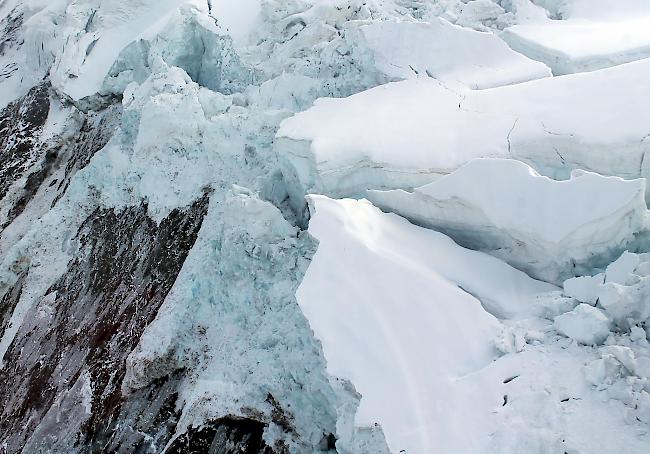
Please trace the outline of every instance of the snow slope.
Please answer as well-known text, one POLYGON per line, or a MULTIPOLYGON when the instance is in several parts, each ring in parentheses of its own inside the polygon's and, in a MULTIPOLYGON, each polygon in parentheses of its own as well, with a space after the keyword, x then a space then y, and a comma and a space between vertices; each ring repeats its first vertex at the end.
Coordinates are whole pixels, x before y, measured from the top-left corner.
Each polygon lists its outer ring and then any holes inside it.
MULTIPOLYGON (((500 314, 527 313, 526 301, 533 299, 536 294, 552 290, 552 286, 535 281, 493 258, 461 248, 443 235, 413 226, 396 216, 384 214, 367 202, 350 200, 338 201, 314 195, 311 200, 313 212, 309 232, 319 240, 319 248, 297 293, 299 304, 322 343, 330 374, 350 379, 362 397, 355 423, 363 427, 380 422, 392 452, 444 452, 460 440, 458 422, 449 417, 451 401, 440 401, 453 387, 454 380, 487 364, 495 357, 494 340, 500 324, 482 308, 475 295, 500 314)), ((460 418, 468 415, 453 411, 460 418)))
MULTIPOLYGON (((334 200, 321 196, 310 196, 310 205, 313 211, 309 231, 319 242, 318 249, 297 293, 298 302, 323 347, 329 374, 350 379, 362 397, 355 421, 360 427, 380 423, 391 452, 434 453, 615 452, 624 444, 626 452, 643 453, 649 444, 640 422, 629 422, 626 413, 644 394, 629 385, 630 401, 614 396, 614 387, 595 388, 584 376, 585 364, 601 360, 598 349, 571 344, 553 329, 552 316, 569 311, 574 305, 551 286, 531 279, 494 258, 459 247, 442 234, 417 227, 392 214, 384 214, 366 201, 334 200), (497 321, 479 303, 491 298, 503 308, 505 303, 517 313, 520 321, 497 321), (542 304, 548 312, 540 319, 537 314, 542 304), (609 392, 612 400, 602 398, 609 392)), ((649 350, 644 337, 637 354, 645 355, 649 350)))
POLYGON ((502 159, 478 159, 469 162, 456 171, 432 183, 415 189, 412 193, 401 190, 368 192, 369 199, 381 209, 398 213, 419 225, 444 232, 465 246, 494 254, 537 278, 554 282, 560 282, 587 266, 587 270, 599 263, 609 263, 633 242, 636 235, 647 228, 647 210, 644 198, 645 180, 623 180, 617 177, 603 177, 597 174, 576 171, 568 181, 556 181, 540 175, 527 165, 519 161, 502 159))

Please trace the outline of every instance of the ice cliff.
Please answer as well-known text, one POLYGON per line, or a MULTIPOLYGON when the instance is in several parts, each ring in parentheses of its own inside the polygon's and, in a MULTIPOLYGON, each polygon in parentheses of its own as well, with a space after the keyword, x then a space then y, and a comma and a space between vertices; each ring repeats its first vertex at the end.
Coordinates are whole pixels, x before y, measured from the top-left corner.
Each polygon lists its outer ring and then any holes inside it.
POLYGON ((650 266, 646 200, 650 127, 649 10, 644 1, 564 0, 6 0, 0 3, 0 401, 0 453, 338 453, 342 454, 484 452, 646 453, 650 448, 650 266))

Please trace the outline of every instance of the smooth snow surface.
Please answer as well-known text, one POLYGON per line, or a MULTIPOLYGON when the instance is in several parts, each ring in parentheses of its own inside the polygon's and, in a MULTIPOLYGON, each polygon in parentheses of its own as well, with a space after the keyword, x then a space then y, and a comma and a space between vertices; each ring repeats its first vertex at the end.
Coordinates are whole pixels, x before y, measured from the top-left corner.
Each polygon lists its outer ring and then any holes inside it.
POLYGON ((606 263, 619 254, 633 241, 636 234, 646 228, 648 215, 644 198, 645 180, 626 180, 616 177, 604 177, 594 173, 576 172, 569 180, 557 181, 540 175, 527 165, 519 161, 503 159, 476 159, 454 172, 434 182, 416 189, 411 193, 401 190, 368 192, 369 199, 382 209, 395 212, 421 225, 447 233, 462 244, 501 256, 510 263, 525 270, 538 278, 558 282, 576 273, 576 267, 591 266, 599 261, 606 263))
POLYGON ((619 2, 577 0, 569 3, 561 10, 562 20, 544 19, 516 25, 506 29, 500 36, 514 49, 534 59, 545 63, 551 67, 555 75, 594 70, 650 57, 650 6, 649 2, 624 0, 619 2))
POLYGON ((309 232, 319 240, 319 248, 297 294, 299 303, 322 344, 330 373, 351 380, 362 397, 356 420, 360 426, 381 424, 392 452, 406 451, 417 453, 448 452, 443 447, 463 442, 459 430, 471 421, 471 415, 455 411, 447 395, 454 392, 454 381, 487 364, 494 358, 494 340, 500 324, 483 309, 474 295, 484 301, 493 301, 490 309, 503 313, 526 313, 536 294, 554 289, 550 286, 533 280, 503 263, 486 255, 461 248, 444 235, 417 227, 394 215, 384 214, 366 201, 343 200, 338 201, 315 195, 311 199, 313 211, 309 232))
POLYGON ((321 196, 309 196, 312 213, 309 232, 318 239, 319 247, 297 293, 298 302, 322 344, 329 374, 350 379, 362 397, 355 421, 360 427, 380 423, 391 451, 430 454, 454 452, 475 453, 495 452, 504 453, 541 452, 616 453, 624 443, 626 452, 644 454, 649 443, 643 420, 649 407, 642 384, 649 373, 650 347, 642 329, 628 327, 617 333, 610 331, 611 323, 601 308, 577 306, 577 302, 546 285, 536 282, 497 260, 454 244, 444 235, 415 226, 394 215, 382 213, 366 201, 334 200, 321 196), (479 303, 491 298, 518 306, 520 319, 497 321, 479 303), (604 348, 577 344, 564 336, 571 335, 588 344, 605 342, 604 348))

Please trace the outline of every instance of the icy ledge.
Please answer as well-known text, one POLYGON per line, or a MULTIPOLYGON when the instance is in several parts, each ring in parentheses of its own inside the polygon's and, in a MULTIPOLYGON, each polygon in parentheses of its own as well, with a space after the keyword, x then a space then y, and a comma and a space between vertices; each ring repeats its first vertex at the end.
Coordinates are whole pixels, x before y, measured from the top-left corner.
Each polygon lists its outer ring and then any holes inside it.
POLYGON ((478 159, 468 163, 456 171, 432 183, 408 192, 401 190, 368 192, 368 198, 383 210, 395 212, 417 224, 446 233, 464 246, 488 252, 499 257, 536 278, 559 283, 583 270, 589 271, 595 266, 608 263, 628 247, 638 233, 646 228, 648 217, 644 196, 646 183, 644 179, 626 180, 616 177, 605 177, 593 173, 574 171, 569 180, 557 181, 540 175, 529 166, 519 161, 503 159, 478 159))
POLYGON ((274 144, 283 162, 285 176, 295 187, 292 199, 296 206, 302 206, 304 193, 321 193, 336 197, 362 194, 367 189, 390 189, 416 187, 430 182, 437 176, 449 173, 470 160, 479 157, 512 157, 531 163, 543 174, 565 179, 572 169, 580 168, 604 174, 631 178, 649 175, 645 154, 650 148, 650 129, 645 108, 650 102, 650 59, 599 71, 551 78, 484 90, 473 90, 450 87, 437 80, 425 77, 383 85, 344 99, 319 99, 312 108, 283 121, 274 144))

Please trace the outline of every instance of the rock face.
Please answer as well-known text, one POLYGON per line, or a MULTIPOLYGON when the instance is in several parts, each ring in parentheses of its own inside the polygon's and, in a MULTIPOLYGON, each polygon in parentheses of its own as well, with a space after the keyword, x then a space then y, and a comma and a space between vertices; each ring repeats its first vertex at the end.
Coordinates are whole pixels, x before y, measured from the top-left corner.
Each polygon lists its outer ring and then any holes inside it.
POLYGON ((40 186, 50 170, 56 157, 56 153, 48 150, 37 140, 48 117, 50 106, 50 101, 47 83, 31 89, 28 94, 5 107, 0 115, 0 147, 3 164, 0 174, 0 199, 4 199, 14 185, 22 186, 15 195, 16 200, 10 209, 3 227, 10 223, 21 211, 40 186), (40 164, 40 169, 34 170, 40 164), (19 180, 24 183, 20 185, 19 180))
MULTIPOLYGON (((4 383, 20 382, 20 387, 2 387, 2 399, 8 403, 2 416, 2 433, 11 434, 5 441, 11 453, 22 448, 32 452, 47 451, 70 452, 78 443, 96 449, 109 445, 124 449, 135 449, 144 442, 144 433, 135 444, 131 434, 115 434, 121 411, 129 403, 123 401, 120 388, 125 372, 124 354, 134 348, 146 326, 152 321, 175 279, 194 242, 207 208, 207 197, 198 201, 188 210, 174 212, 157 226, 147 217, 145 205, 120 211, 97 209, 84 223, 76 234, 80 250, 66 272, 29 311, 10 348, 4 355, 2 374, 4 383), (61 423, 61 412, 65 415, 67 436, 62 438, 57 425, 61 423)), ((3 307, 14 307, 17 299, 4 297, 3 307)), ((19 282, 9 293, 15 296, 21 295, 19 282)), ((150 393, 159 394, 161 385, 152 387, 150 393)), ((164 418, 160 424, 167 425, 170 421, 164 418)), ((160 416, 173 419, 173 414, 160 416)))

